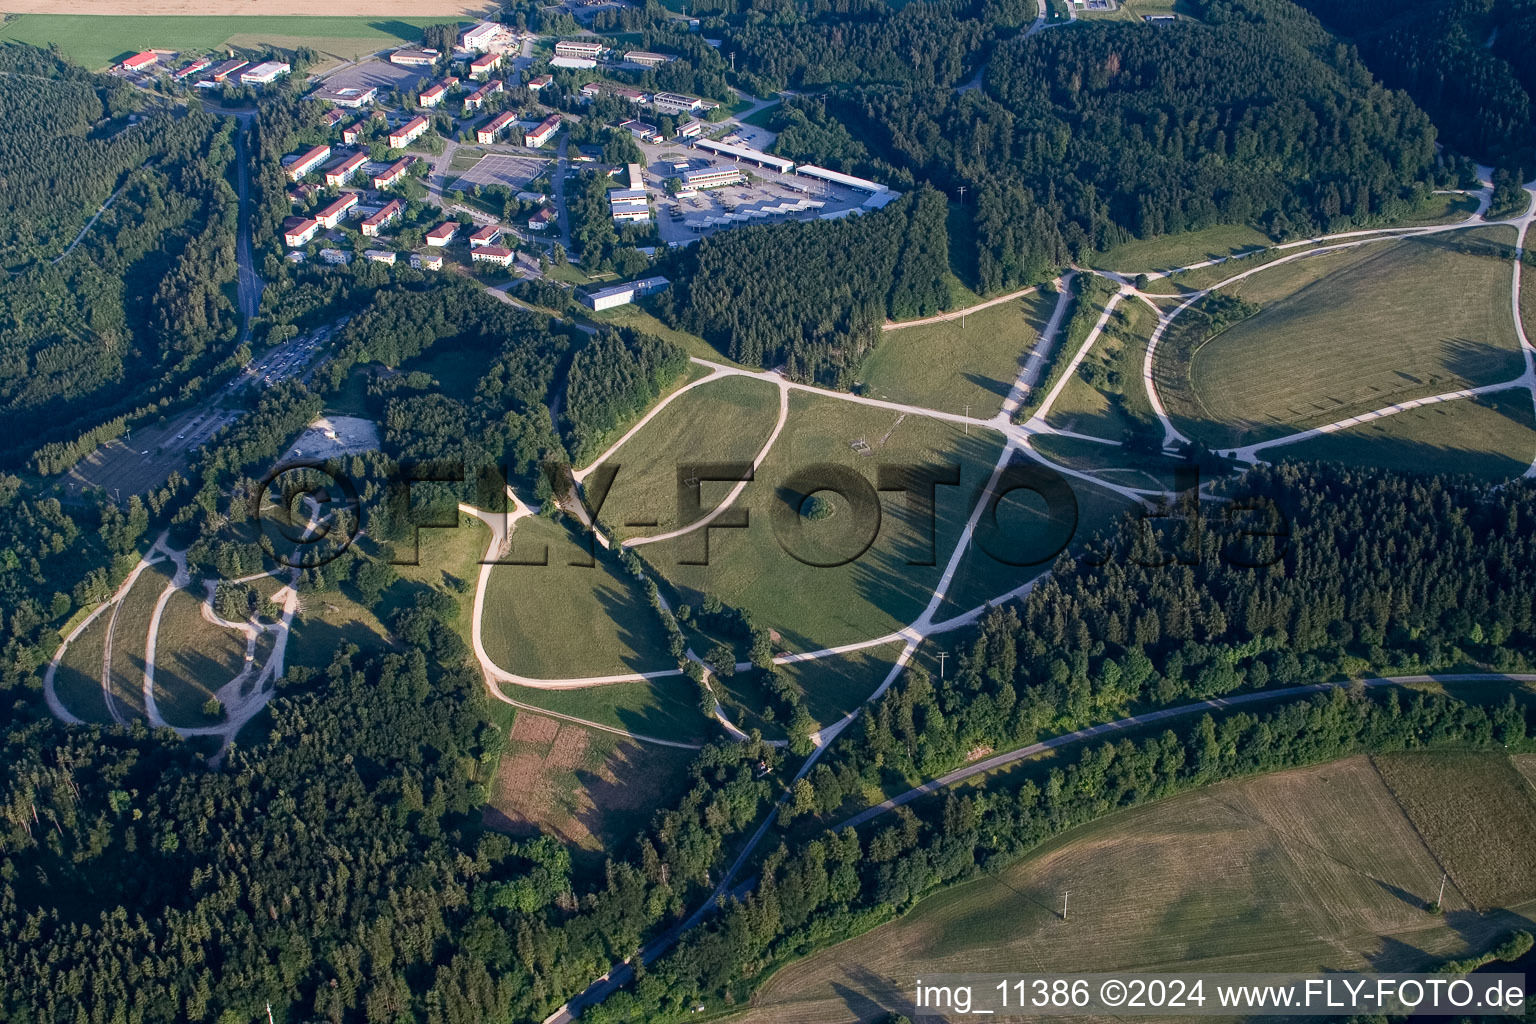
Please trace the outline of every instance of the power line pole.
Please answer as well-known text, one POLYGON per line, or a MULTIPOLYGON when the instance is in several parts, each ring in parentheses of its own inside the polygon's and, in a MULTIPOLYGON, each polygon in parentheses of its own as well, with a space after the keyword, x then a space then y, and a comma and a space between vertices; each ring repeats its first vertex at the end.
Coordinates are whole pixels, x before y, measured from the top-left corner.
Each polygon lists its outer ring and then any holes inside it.
POLYGON ((948 656, 948 652, 944 652, 937 652, 937 656, 940 662, 941 681, 944 677, 945 662, 948 656))
POLYGON ((1063 895, 1063 901, 1062 920, 1065 921, 1068 919, 1068 899, 1070 894, 1070 890, 1064 890, 1063 895))
POLYGON ((1438 895, 1436 901, 1436 906, 1443 908, 1443 896, 1447 878, 1447 872, 1443 871, 1438 895))
POLYGON ((964 414, 966 418, 965 427, 965 432, 968 437, 969 429, 969 413, 970 405, 965 403, 964 408, 964 414))
POLYGON ((964 195, 967 190, 966 186, 957 186, 959 197, 960 206, 964 204, 964 195))

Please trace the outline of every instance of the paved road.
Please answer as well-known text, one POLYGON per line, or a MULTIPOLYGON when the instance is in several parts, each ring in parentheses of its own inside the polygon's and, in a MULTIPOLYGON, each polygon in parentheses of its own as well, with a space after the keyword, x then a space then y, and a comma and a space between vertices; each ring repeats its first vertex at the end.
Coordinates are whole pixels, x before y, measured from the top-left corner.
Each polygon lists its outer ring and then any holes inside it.
POLYGON ((252 224, 253 220, 248 147, 250 130, 254 115, 237 115, 239 126, 236 137, 237 187, 239 211, 239 225, 237 233, 237 296, 240 312, 245 321, 242 329, 241 342, 248 343, 253 321, 258 313, 264 284, 255 267, 252 224))

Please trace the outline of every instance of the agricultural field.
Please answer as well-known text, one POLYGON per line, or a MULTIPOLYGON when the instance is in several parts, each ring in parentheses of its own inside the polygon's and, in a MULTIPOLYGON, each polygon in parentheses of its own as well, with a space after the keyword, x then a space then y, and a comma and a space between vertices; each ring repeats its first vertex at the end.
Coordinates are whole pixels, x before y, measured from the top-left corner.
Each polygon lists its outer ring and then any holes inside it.
POLYGON ((6 5, 9 10, 30 9, 0 24, 0 39, 46 47, 56 43, 64 54, 87 68, 102 69, 138 51, 150 48, 183 51, 203 51, 228 46, 255 48, 271 46, 290 50, 304 45, 326 55, 346 60, 421 38, 423 26, 457 19, 469 9, 458 3, 433 3, 428 0, 387 0, 374 4, 350 4, 365 16, 312 16, 313 6, 286 0, 262 3, 263 15, 236 14, 229 3, 193 4, 184 0, 153 0, 148 4, 132 4, 115 0, 92 4, 93 14, 79 14, 80 7, 44 0, 14 0, 6 5), (232 8, 226 16, 206 17, 220 12, 211 8, 232 8))
POLYGON ((1321 460, 1404 471, 1454 474, 1465 473, 1491 480, 1506 480, 1523 475, 1536 459, 1536 420, 1530 393, 1522 388, 1477 398, 1459 400, 1422 407, 1292 445, 1266 450, 1263 456, 1270 459, 1321 460))
MULTIPOLYGON (((779 391, 769 382, 736 376, 704 383, 677 398, 623 445, 606 463, 619 469, 598 513, 621 539, 663 532, 677 528, 678 466, 689 463, 752 462, 772 432, 779 412, 779 391)), ((706 485, 705 504, 715 496, 708 494, 717 485, 706 485)), ((730 487, 722 484, 717 486, 722 496, 730 487)))
POLYGON ((520 837, 550 833, 571 846, 575 857, 596 867, 650 822, 657 808, 671 804, 685 786, 693 751, 641 744, 616 735, 520 710, 513 721, 483 815, 486 826, 520 837))
POLYGON ((562 523, 532 516, 515 524, 511 548, 505 560, 548 564, 497 564, 490 573, 484 605, 482 633, 485 650, 501 669, 534 678, 560 678, 648 671, 675 667, 659 622, 637 583, 619 572, 610 558, 591 558, 590 535, 580 536, 562 523))
POLYGON ((1187 318, 1174 323, 1158 352, 1156 371, 1160 394, 1181 431, 1217 448, 1272 438, 1415 397, 1512 379, 1524 370, 1510 311, 1511 266, 1501 259, 1457 251, 1464 246, 1493 254, 1514 235, 1503 227, 1375 244, 1286 264, 1280 278, 1267 269, 1229 289, 1229 293, 1262 305, 1261 312, 1207 339, 1200 339, 1187 318))
POLYGON ((1457 891, 1479 911, 1508 906, 1531 897, 1536 879, 1536 847, 1530 840, 1536 833, 1536 793, 1508 756, 1491 752, 1461 752, 1433 754, 1407 753, 1375 757, 1374 764, 1410 820, 1449 874, 1457 891))
POLYGON ((955 413, 983 418, 994 414, 1008 395, 1023 364, 1034 347, 1057 302, 1057 294, 1036 292, 1019 299, 939 322, 883 332, 874 351, 867 357, 861 370, 863 395, 955 413))
POLYGON ((638 549, 694 605, 711 593, 728 605, 748 610, 759 624, 778 632, 781 650, 807 650, 876 637, 906 625, 925 608, 977 494, 989 477, 1002 443, 996 432, 975 430, 968 437, 961 428, 935 420, 798 392, 791 395, 789 421, 738 504, 750 516, 747 530, 710 529, 707 565, 686 564, 704 560, 704 531, 638 549), (829 464, 853 471, 873 488, 879 466, 956 465, 962 469, 960 485, 935 489, 936 540, 930 545, 927 520, 915 520, 904 495, 891 491, 882 497, 878 534, 865 552, 846 565, 820 567, 857 553, 877 524, 839 497, 832 499, 832 516, 820 522, 792 519, 791 555, 777 538, 771 511, 790 497, 785 486, 797 472, 829 464))
POLYGON ((1119 441, 1131 435, 1161 434, 1145 392, 1142 374, 1147 343, 1158 323, 1158 314, 1144 302, 1128 298, 1117 305, 1104 331, 1056 399, 1045 419, 1049 426, 1119 441))
MULTIPOLYGON (((1151 971, 1421 970, 1490 944, 1514 927, 1526 927, 1536 889, 1536 873, 1526 872, 1501 910, 1480 914, 1448 890, 1444 916, 1425 913, 1441 878, 1439 865, 1367 758, 1357 756, 1334 763, 1225 783, 1106 817, 1049 842, 1015 865, 926 899, 904 918, 783 968, 754 996, 752 1007, 731 1019, 742 1024, 825 1024, 876 1020, 883 1012, 913 1013, 907 1001, 914 964, 935 972, 1132 970, 1151 971), (1061 919, 1061 893, 1070 890, 1070 918, 1061 919)), ((1432 755, 1426 768, 1442 785, 1458 788, 1484 823, 1495 808, 1457 757, 1432 755)))

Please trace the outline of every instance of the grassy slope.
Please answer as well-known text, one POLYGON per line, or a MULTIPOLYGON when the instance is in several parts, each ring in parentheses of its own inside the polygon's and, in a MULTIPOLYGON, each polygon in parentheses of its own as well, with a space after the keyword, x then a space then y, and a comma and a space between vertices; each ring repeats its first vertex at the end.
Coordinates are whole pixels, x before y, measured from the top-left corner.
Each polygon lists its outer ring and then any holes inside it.
POLYGON ((16 16, 0 27, 0 40, 12 40, 45 47, 55 43, 72 59, 88 68, 101 68, 145 48, 197 51, 211 50, 229 43, 255 48, 266 42, 286 48, 304 44, 322 52, 350 58, 381 48, 420 38, 423 26, 455 20, 451 18, 403 18, 240 16, 218 17, 182 16, 117 16, 28 14, 16 16))
MULTIPOLYGON (((700 533, 647 547, 643 553, 695 604, 698 592, 714 593, 728 604, 749 609, 760 624, 780 631, 787 650, 805 650, 875 637, 909 623, 926 604, 978 489, 984 484, 999 451, 1000 437, 993 431, 973 431, 969 436, 947 424, 913 415, 901 417, 887 411, 799 392, 792 396, 789 422, 740 503, 749 513, 749 529, 710 531, 708 566, 681 564, 700 555, 700 533), (914 523, 902 494, 886 494, 879 534, 872 547, 849 565, 823 569, 800 563, 780 546, 771 523, 771 507, 780 500, 778 488, 799 471, 826 462, 852 469, 873 487, 879 465, 956 464, 962 467, 960 486, 937 488, 936 566, 908 565, 928 558, 927 523, 914 523), (849 447, 857 438, 867 441, 873 453, 861 457, 849 447)), ((858 525, 853 518, 836 516, 806 529, 812 537, 831 536, 850 543, 858 525)), ((829 545, 820 547, 823 556, 834 553, 829 545)))
MULTIPOLYGON (((154 607, 162 591, 171 580, 174 566, 165 560, 144 570, 121 603, 113 636, 111 691, 125 713, 141 717, 144 713, 143 688, 147 634, 154 607)), ((111 616, 110 610, 103 615, 111 616)))
POLYGON ((1051 426, 1119 441, 1128 432, 1149 432, 1154 430, 1155 420, 1146 396, 1141 376, 1147 342, 1157 325, 1157 314, 1145 303, 1138 300, 1124 300, 1117 306, 1108 325, 1079 369, 1063 389, 1046 418, 1051 426), (1097 363, 1108 373, 1117 375, 1115 382, 1096 389, 1081 375, 1081 368, 1097 363))
POLYGON ((560 678, 657 670, 675 666, 664 644, 661 626, 635 582, 615 572, 608 560, 597 558, 595 567, 572 566, 590 559, 585 538, 579 538, 563 524, 536 517, 518 522, 509 559, 537 561, 547 549, 548 565, 498 565, 492 570, 488 584, 482 626, 484 646, 494 661, 504 669, 535 678, 560 678))
POLYGON ((1021 366, 1048 320, 1058 297, 1037 292, 1022 299, 992 307, 949 321, 886 332, 861 369, 865 395, 961 414, 968 404, 972 416, 993 415, 1009 392, 1021 366))
MULTIPOLYGON (((778 413, 778 391, 771 383, 740 377, 732 377, 702 385, 676 399, 610 458, 607 465, 618 467, 618 473, 598 515, 614 528, 620 538, 656 534, 677 527, 677 468, 683 464, 705 462, 751 462, 773 429, 778 413), (648 522, 656 526, 628 526, 648 522)), ((712 501, 729 488, 719 484, 717 496, 707 486, 703 501, 712 501)))
POLYGON ((218 626, 203 619, 200 612, 203 588, 195 584, 196 589, 179 589, 172 595, 165 608, 157 637, 155 698, 160 713, 170 725, 188 727, 209 724, 200 709, 217 689, 238 674, 244 665, 245 639, 238 631, 218 626))
POLYGON ((1521 476, 1536 458, 1536 418, 1528 391, 1514 390, 1476 399, 1466 399, 1416 409, 1300 443, 1270 450, 1269 457, 1302 460, 1322 460, 1381 467, 1410 472, 1467 473, 1495 481, 1521 476))
MULTIPOLYGON (((1365 757, 1232 782, 1114 815, 1073 831, 1002 871, 928 898, 903 919, 793 964, 772 977, 747 1011, 735 1019, 745 1024, 871 1021, 886 1011, 909 1012, 902 999, 916 965, 927 971, 1274 971, 1319 969, 1418 970, 1491 941, 1523 919, 1505 912, 1480 916, 1451 892, 1443 918, 1424 913, 1440 876, 1435 859, 1365 757), (1058 914, 1062 890, 1070 890, 1073 913, 1065 923, 1058 914)), ((1453 761, 1440 768, 1450 787, 1465 783, 1453 761)), ((1536 888, 1528 875, 1522 896, 1527 908, 1536 888)), ((1473 806, 1491 810, 1473 790, 1473 806)))
POLYGON ((56 671, 54 681, 56 694, 69 711, 84 721, 106 723, 111 721, 101 689, 102 660, 104 639, 111 609, 107 609, 70 643, 56 671))
MULTIPOLYGON (((1232 291, 1265 304, 1262 313, 1228 329, 1189 354, 1170 330, 1170 344, 1159 350, 1158 386, 1171 413, 1182 430, 1218 446, 1277 436, 1413 397, 1512 378, 1524 367, 1515 345, 1509 306, 1510 269, 1506 261, 1454 253, 1444 246, 1470 240, 1471 231, 1450 242, 1435 238, 1403 241, 1305 260, 1243 282, 1232 291)), ((1510 233, 1498 228, 1501 242, 1510 233)))

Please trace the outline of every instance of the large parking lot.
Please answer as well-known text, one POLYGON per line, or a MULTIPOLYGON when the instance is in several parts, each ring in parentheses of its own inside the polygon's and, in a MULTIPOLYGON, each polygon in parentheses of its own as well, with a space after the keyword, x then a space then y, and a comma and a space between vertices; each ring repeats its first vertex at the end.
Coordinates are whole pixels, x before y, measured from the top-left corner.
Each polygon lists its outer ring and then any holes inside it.
POLYGON ((791 174, 784 175, 746 163, 736 164, 690 148, 681 152, 674 146, 644 147, 652 159, 647 168, 647 183, 651 188, 658 229, 662 240, 670 244, 685 243, 718 231, 748 224, 775 223, 790 219, 811 220, 829 214, 862 209, 868 194, 791 174), (681 172, 672 165, 685 159, 691 167, 736 166, 753 180, 741 184, 703 190, 690 197, 670 197, 664 191, 666 181, 681 172))
POLYGON ((252 389, 268 387, 308 372, 341 322, 299 336, 275 348, 245 367, 199 406, 175 414, 160 423, 146 426, 105 444, 81 460, 63 477, 65 497, 78 496, 84 488, 101 488, 117 500, 126 500, 130 494, 142 494, 162 484, 175 470, 186 473, 196 452, 220 429, 242 417, 247 410, 245 403, 252 389))
POLYGON ((473 167, 462 173, 453 187, 462 188, 471 184, 486 185, 499 184, 520 189, 539 176, 549 167, 549 161, 541 158, 511 154, 489 153, 480 159, 473 167))

